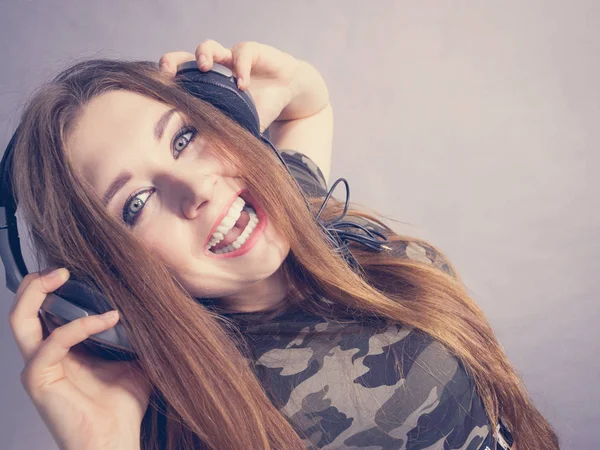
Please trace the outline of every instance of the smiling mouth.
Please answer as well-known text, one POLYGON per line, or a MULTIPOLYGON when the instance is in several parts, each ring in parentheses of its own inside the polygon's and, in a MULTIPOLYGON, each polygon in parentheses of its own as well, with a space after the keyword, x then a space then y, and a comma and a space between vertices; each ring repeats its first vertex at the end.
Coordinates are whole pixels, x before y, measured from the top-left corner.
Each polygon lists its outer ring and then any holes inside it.
POLYGON ((257 228, 260 221, 257 212, 251 204, 247 195, 247 191, 242 191, 236 198, 223 218, 217 226, 206 245, 205 249, 211 253, 216 254, 226 254, 236 252, 249 240, 253 233, 257 228))

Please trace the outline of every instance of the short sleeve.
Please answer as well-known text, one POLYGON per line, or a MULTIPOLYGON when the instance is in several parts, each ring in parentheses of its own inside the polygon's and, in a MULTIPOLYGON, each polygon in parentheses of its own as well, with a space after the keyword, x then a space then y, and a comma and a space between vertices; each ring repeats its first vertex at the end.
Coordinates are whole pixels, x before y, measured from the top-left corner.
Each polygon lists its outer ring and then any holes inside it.
POLYGON ((307 156, 299 152, 291 150, 278 150, 289 169, 292 175, 296 180, 305 194, 311 197, 321 197, 327 195, 327 183, 321 171, 314 161, 307 156))
POLYGON ((409 242, 401 240, 402 241, 394 241, 387 244, 392 250, 391 251, 392 255, 399 258, 403 258, 421 262, 436 268, 448 274, 454 278, 457 278, 457 276, 450 266, 448 262, 440 253, 430 246, 423 242, 409 242))

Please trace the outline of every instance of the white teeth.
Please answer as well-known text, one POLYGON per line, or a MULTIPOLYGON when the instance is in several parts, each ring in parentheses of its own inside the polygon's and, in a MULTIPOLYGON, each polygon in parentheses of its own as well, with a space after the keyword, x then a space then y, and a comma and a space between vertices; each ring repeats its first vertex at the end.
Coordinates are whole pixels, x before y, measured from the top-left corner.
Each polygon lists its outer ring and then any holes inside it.
MULTIPOLYGON (((257 215, 251 207, 248 206, 243 208, 249 213, 250 219, 247 225, 243 231, 234 242, 229 245, 213 252, 216 254, 220 254, 227 253, 231 251, 239 249, 246 241, 256 226, 259 221, 257 215)), ((208 250, 219 242, 221 239, 212 245, 213 240, 212 238, 206 248, 208 250)))
MULTIPOLYGON (((238 218, 234 219, 233 217, 229 216, 224 217, 222 221, 220 226, 216 227, 218 231, 224 234, 227 234, 230 229, 232 228, 235 223, 237 219, 238 218)), ((239 214, 238 217, 239 219, 239 214)))
POLYGON ((228 212, 219 225, 207 244, 207 249, 219 243, 224 237, 232 228, 239 218, 242 210, 245 204, 244 200, 238 196, 231 206, 228 212))

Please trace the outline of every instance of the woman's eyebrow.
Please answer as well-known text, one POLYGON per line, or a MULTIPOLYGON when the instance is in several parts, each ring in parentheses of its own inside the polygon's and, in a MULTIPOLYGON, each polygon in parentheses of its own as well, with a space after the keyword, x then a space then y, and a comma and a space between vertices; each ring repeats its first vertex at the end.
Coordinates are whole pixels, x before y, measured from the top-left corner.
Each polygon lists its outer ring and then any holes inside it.
POLYGON ((161 140, 165 130, 171 116, 176 112, 176 108, 172 108, 164 113, 157 122, 154 128, 154 135, 156 140, 161 140))
MULTIPOLYGON (((122 172, 109 186, 103 196, 103 202, 105 206, 108 206, 111 200, 124 185, 132 178, 132 174, 129 172, 122 172)), ((154 131, 154 136, 157 141, 161 140, 165 130, 171 117, 177 110, 176 108, 172 108, 164 113, 155 124, 154 131)))

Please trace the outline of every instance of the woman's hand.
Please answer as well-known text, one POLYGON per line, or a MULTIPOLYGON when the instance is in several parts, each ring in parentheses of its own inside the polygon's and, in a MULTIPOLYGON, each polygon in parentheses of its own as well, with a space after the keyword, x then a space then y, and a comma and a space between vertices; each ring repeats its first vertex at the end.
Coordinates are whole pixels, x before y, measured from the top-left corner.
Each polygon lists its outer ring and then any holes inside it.
POLYGON ((254 42, 242 42, 235 45, 231 48, 226 48, 214 40, 207 40, 198 46, 194 55, 186 52, 172 52, 164 54, 159 61, 159 66, 163 71, 175 75, 178 65, 184 62, 196 60, 201 71, 208 71, 213 67, 213 63, 218 63, 229 68, 237 79, 239 89, 249 91, 254 101, 260 120, 260 132, 264 131, 275 119, 286 120, 298 118, 286 115, 284 110, 295 99, 299 97, 303 88, 302 82, 309 65, 297 59, 290 55, 271 46, 254 42))
POLYGON ((327 180, 330 172, 333 134, 333 115, 327 86, 321 74, 309 63, 295 58, 273 47, 255 42, 241 42, 228 49, 213 40, 207 40, 198 46, 194 55, 186 52, 175 52, 167 53, 161 57, 159 67, 166 73, 174 75, 179 64, 195 60, 202 71, 210 70, 215 61, 229 68, 237 78, 239 87, 243 90, 248 90, 252 96, 259 116, 261 132, 269 128, 271 142, 278 148, 295 150, 311 158, 319 167, 327 180))
POLYGON ((134 363, 102 360, 71 348, 92 335, 111 328, 118 322, 118 314, 113 317, 107 314, 84 317, 52 330, 47 339, 43 340, 43 331, 38 312, 47 294, 59 288, 70 277, 67 269, 58 269, 48 273, 35 273, 27 275, 19 286, 9 318, 9 323, 25 363, 21 376, 21 382, 60 448, 77 450, 96 449, 139 449, 141 423, 148 405, 151 387, 145 384, 134 363))

